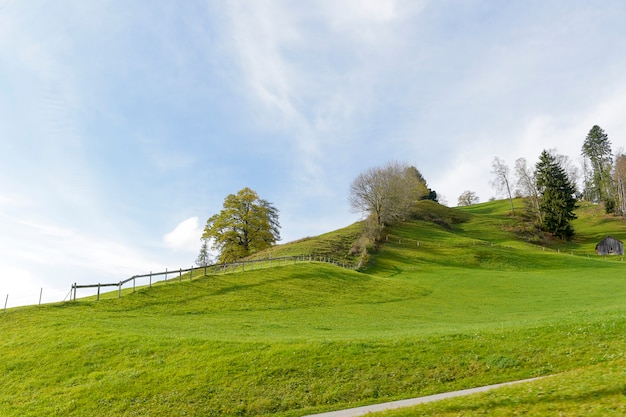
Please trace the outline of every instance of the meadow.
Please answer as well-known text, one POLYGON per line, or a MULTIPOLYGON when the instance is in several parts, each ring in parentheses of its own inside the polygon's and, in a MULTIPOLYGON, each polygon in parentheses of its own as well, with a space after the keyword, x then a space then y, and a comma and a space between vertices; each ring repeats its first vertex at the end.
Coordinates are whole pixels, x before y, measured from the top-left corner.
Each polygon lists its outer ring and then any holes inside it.
MULTIPOLYGON (((298 416, 539 376, 555 375, 528 385, 384 414, 389 415, 554 415, 556 410, 564 415, 623 414, 626 389, 624 382, 626 315, 625 264, 621 257, 599 257, 593 254, 595 243, 608 234, 621 239, 626 235, 624 221, 603 215, 596 205, 580 207, 573 242, 555 241, 543 246, 527 243, 516 233, 517 218, 509 214, 506 202, 493 202, 462 209, 449 209, 427 203, 420 218, 387 229, 382 245, 360 272, 314 262, 192 278, 125 293, 123 297, 87 298, 74 302, 10 309, 0 317, 0 416, 162 415, 179 416, 298 416)), ((360 232, 358 224, 320 236, 274 247, 267 256, 339 254, 350 261, 349 250, 360 232)))

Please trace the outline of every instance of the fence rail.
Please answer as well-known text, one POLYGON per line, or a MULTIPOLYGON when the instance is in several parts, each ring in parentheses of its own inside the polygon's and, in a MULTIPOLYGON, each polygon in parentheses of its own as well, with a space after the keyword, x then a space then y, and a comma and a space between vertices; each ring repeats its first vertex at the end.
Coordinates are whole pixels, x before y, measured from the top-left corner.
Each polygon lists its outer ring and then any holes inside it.
POLYGON ((127 279, 112 283, 83 284, 73 283, 70 292, 70 300, 76 301, 77 297, 77 290, 94 288, 97 289, 96 296, 96 300, 100 300, 101 288, 117 287, 117 296, 121 299, 123 286, 132 281, 132 288, 134 293, 137 284, 137 280, 148 278, 147 286, 151 287, 153 283, 161 281, 168 282, 168 277, 175 275, 170 281, 174 280, 183 281, 183 274, 189 274, 189 280, 193 279, 194 273, 198 272, 200 276, 223 274, 249 270, 255 270, 283 265, 295 264, 299 262, 319 262, 330 263, 345 268, 354 270, 358 267, 348 262, 339 261, 327 256, 313 255, 301 255, 285 257, 257 259, 218 264, 213 264, 199 267, 181 268, 177 270, 166 270, 162 272, 151 272, 147 274, 134 275, 127 279), (159 281, 158 277, 165 277, 159 281))
POLYGON ((512 249, 526 251, 538 251, 582 257, 591 258, 602 258, 606 260, 611 259, 617 261, 623 261, 625 256, 615 255, 599 255, 594 252, 568 249, 554 249, 543 246, 525 245, 517 241, 513 244, 507 243, 498 243, 490 241, 476 240, 471 240, 471 242, 455 243, 439 241, 418 240, 391 234, 384 235, 384 241, 390 243, 412 246, 424 249, 438 247, 449 247, 460 248, 480 246, 485 246, 495 248, 512 249))
MULTIPOLYGON (((169 278, 183 280, 183 274, 189 273, 189 279, 193 279, 194 274, 202 271, 202 275, 216 274, 259 269, 300 262, 324 262, 354 270, 359 268, 360 264, 355 265, 344 261, 339 261, 327 256, 315 255, 300 255, 287 257, 256 259, 223 264, 214 264, 200 267, 180 268, 176 270, 166 270, 162 272, 151 272, 146 274, 134 275, 126 279, 112 283, 80 284, 76 283, 72 284, 70 291, 62 301, 77 299, 77 290, 82 289, 96 289, 95 299, 99 300, 102 288, 117 287, 117 296, 121 297, 124 286, 132 281, 132 287, 134 292, 139 279, 148 280, 147 285, 151 287, 153 283, 163 281, 167 283, 169 278)), ((509 249, 551 252, 574 256, 580 256, 597 258, 601 256, 587 251, 580 251, 553 249, 540 246, 534 247, 521 246, 516 244, 511 245, 478 240, 465 243, 448 243, 441 241, 420 240, 389 234, 383 237, 386 242, 412 246, 421 249, 446 246, 462 247, 473 246, 482 246, 497 247, 509 249)), ((607 260, 612 259, 618 261, 624 261, 624 256, 602 256, 607 260)), ((38 294, 38 305, 42 304, 43 287, 38 294)), ((28 305, 36 305, 37 294, 27 297, 34 301, 28 305)), ((9 299, 9 293, 4 300, 4 311, 6 312, 9 299)), ((85 296, 93 296, 92 293, 85 296)))

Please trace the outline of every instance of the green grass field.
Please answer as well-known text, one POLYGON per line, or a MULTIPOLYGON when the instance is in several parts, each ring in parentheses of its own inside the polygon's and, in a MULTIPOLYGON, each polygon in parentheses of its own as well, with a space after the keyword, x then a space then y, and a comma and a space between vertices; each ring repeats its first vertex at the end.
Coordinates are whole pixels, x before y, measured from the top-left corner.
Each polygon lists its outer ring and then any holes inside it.
MULTIPOLYGON (((538 376, 557 375, 531 384, 386 414, 399 415, 590 415, 623 414, 626 390, 623 369, 626 362, 626 265, 620 257, 604 258, 592 254, 596 242, 608 234, 620 239, 626 238, 626 225, 620 220, 604 216, 595 206, 581 206, 575 225, 578 234, 571 243, 555 242, 544 248, 526 243, 513 233, 515 219, 507 212, 507 202, 492 202, 460 210, 425 205, 421 218, 386 230, 389 238, 361 272, 315 262, 201 277, 125 292, 122 298, 85 299, 67 303, 10 309, 0 316, 0 416, 80 416, 84 415, 137 416, 167 415, 174 416, 298 416, 538 376)), ((352 261, 347 253, 359 233, 359 224, 321 236, 272 248, 268 256, 338 253, 352 261)))

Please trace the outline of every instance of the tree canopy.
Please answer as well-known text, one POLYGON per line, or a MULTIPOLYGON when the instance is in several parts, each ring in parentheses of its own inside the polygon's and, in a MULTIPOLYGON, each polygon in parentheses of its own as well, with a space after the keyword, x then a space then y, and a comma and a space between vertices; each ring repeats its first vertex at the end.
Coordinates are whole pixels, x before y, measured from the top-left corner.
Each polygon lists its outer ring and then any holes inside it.
POLYGON ((428 188, 422 175, 415 167, 396 162, 391 162, 382 167, 371 168, 357 176, 350 186, 349 202, 353 211, 359 213, 366 213, 374 218, 379 228, 398 220, 409 216, 412 209, 416 202, 425 198, 436 197, 436 193, 428 188))
POLYGON ((230 194, 225 198, 222 210, 208 219, 202 238, 212 240, 212 247, 219 252, 219 261, 224 263, 243 258, 266 248, 280 240, 278 210, 269 202, 260 198, 256 192, 248 188, 244 188, 236 194, 230 194))
POLYGON ((458 206, 470 206, 478 203, 479 202, 479 198, 475 192, 474 191, 466 190, 458 197, 458 206))
POLYGON ((591 168, 591 178, 587 179, 586 186, 592 188, 584 193, 590 196, 593 201, 603 201, 606 205, 607 212, 612 212, 614 207, 614 202, 612 188, 612 179, 611 175, 612 163, 612 158, 611 143, 605 131, 597 125, 594 125, 586 137, 582 147, 582 155, 589 160, 591 168))

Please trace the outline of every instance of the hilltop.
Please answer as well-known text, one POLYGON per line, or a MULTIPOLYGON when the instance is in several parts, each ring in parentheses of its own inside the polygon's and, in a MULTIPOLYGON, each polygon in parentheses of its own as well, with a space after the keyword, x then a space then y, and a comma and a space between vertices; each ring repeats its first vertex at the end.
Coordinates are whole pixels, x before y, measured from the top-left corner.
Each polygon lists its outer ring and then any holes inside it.
MULTIPOLYGON (((623 363, 626 296, 622 258, 594 256, 594 244, 607 234, 623 240, 626 235, 624 221, 604 215, 595 205, 579 207, 574 241, 547 240, 540 245, 524 240, 506 202, 492 202, 455 210, 426 201, 419 216, 387 229, 380 244, 369 247, 369 261, 359 272, 325 263, 313 262, 277 265, 270 268, 202 276, 125 293, 123 297, 11 309, 0 317, 0 353, 4 363, 0 380, 0 414, 8 416, 66 415, 271 415, 294 416, 569 371, 575 376, 563 382, 572 388, 589 383, 584 375, 618 367, 623 363)), ((265 255, 269 257, 314 254, 354 260, 360 255, 353 249, 361 234, 362 222, 343 229, 271 248, 265 255)), ((619 373, 605 381, 609 391, 622 385, 619 373)), ((573 408, 590 399, 574 395, 568 401, 573 408)))

